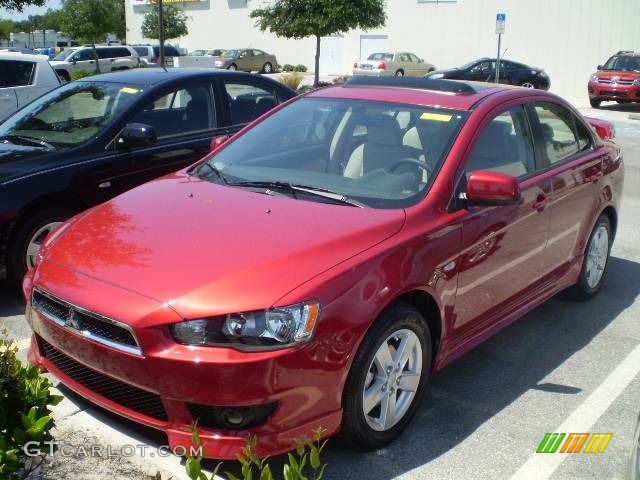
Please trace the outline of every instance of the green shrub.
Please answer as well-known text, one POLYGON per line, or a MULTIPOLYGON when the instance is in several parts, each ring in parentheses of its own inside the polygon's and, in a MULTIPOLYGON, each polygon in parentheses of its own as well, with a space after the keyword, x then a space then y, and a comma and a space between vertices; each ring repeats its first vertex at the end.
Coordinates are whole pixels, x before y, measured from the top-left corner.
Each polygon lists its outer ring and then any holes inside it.
MULTIPOLYGON (((320 427, 313 431, 314 437, 311 441, 307 439, 299 440, 295 455, 292 453, 288 453, 287 462, 283 465, 282 480, 322 480, 327 464, 322 464, 320 456, 326 445, 327 440, 321 441, 321 438, 325 431, 320 427)), ((227 480, 274 480, 275 478, 267 458, 259 458, 255 452, 258 439, 254 436, 248 436, 246 445, 238 456, 238 460, 241 465, 241 478, 228 471, 223 472, 227 480)), ((201 464, 204 453, 204 448, 199 452, 203 455, 195 456, 187 455, 185 467, 187 474, 191 480, 214 480, 223 464, 218 462, 209 478, 202 470, 201 464)), ((196 452, 201 445, 197 425, 193 425, 192 442, 196 452)))
POLYGON ((290 64, 286 64, 282 66, 281 69, 284 72, 290 72, 295 71, 295 66, 290 64))
POLYGON ((52 439, 50 432, 54 425, 48 406, 58 404, 63 397, 49 393, 53 384, 32 365, 24 366, 16 356, 17 350, 15 343, 7 338, 5 331, 0 331, 0 478, 7 478, 13 473, 20 471, 26 476, 42 462, 42 457, 28 457, 23 450, 24 445, 31 441, 41 443, 52 439))
POLYGON ((93 72, 81 71, 77 71, 79 72, 74 72, 70 74, 71 81, 77 80, 94 75, 94 73, 93 72))
POLYGON ((295 90, 297 90, 304 77, 301 73, 297 72, 293 72, 291 73, 285 74, 281 76, 280 81, 287 86, 295 90))
POLYGON ((307 68, 305 65, 299 64, 293 68, 293 71, 298 72, 307 72, 307 68))
POLYGON ((333 85, 330 83, 320 81, 317 86, 311 85, 304 85, 298 89, 299 94, 300 93, 305 93, 327 87, 328 86, 333 85))

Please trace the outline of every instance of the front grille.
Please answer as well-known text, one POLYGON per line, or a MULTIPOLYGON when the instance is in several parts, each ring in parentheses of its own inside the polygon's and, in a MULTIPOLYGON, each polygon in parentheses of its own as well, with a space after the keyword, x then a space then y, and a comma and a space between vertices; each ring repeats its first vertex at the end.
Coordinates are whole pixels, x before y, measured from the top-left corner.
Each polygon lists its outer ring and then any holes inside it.
MULTIPOLYGON (((632 85, 634 82, 634 80, 617 80, 614 82, 620 85, 632 85)), ((599 78, 598 83, 605 84, 609 84, 614 83, 612 80, 608 79, 600 79, 599 78)))
POLYGON ((157 395, 114 379, 89 368, 69 357, 55 348, 39 336, 37 336, 40 353, 66 376, 88 389, 109 400, 146 416, 166 422, 168 418, 160 397, 157 395))
POLYGON ((265 404, 252 406, 230 407, 216 406, 187 403, 187 407, 193 419, 198 422, 198 425, 206 428, 239 430, 252 428, 262 424, 273 414, 277 406, 276 402, 265 404))
POLYGON ((611 91, 604 90, 599 93, 602 95, 614 96, 619 97, 627 97, 627 92, 611 91))
POLYGON ((34 289, 32 297, 32 304, 34 308, 61 326, 74 330, 95 341, 126 352, 138 354, 142 353, 136 339, 128 326, 78 307, 47 293, 34 289))

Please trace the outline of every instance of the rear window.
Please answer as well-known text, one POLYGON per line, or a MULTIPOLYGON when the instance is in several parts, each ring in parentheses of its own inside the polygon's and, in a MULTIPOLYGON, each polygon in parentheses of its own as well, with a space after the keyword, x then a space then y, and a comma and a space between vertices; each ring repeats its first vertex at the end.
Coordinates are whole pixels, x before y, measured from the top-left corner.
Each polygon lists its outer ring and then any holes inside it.
POLYGON ((0 74, 0 87, 10 87, 31 85, 33 82, 33 78, 35 70, 35 63, 31 62, 7 60, 2 60, 0 63, 0 70, 2 70, 2 74, 0 74))
MULTIPOLYGON (((165 53, 165 57, 171 57, 180 56, 179 52, 175 47, 171 46, 165 45, 164 49, 165 53)), ((153 48, 154 54, 155 57, 159 56, 159 46, 154 46, 153 48)))
POLYGON ((147 56, 148 54, 148 48, 146 47, 133 47, 136 52, 140 56, 147 56))
POLYGON ((393 54, 389 53, 372 53, 368 58, 368 60, 387 61, 392 61, 393 59, 393 54))

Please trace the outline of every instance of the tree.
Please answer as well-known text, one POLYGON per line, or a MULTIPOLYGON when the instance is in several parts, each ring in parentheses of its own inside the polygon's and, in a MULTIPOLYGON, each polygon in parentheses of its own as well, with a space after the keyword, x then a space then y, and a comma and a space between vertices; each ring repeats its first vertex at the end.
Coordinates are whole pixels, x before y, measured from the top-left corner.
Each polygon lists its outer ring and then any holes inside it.
POLYGON ((23 8, 27 6, 44 6, 47 0, 0 0, 0 7, 9 10, 14 10, 22 13, 23 8))
MULTIPOLYGON (((164 35, 165 39, 171 39, 181 37, 188 34, 187 22, 188 18, 182 10, 172 5, 163 5, 164 29, 164 35)), ((141 28, 142 35, 146 38, 155 39, 159 39, 159 9, 157 3, 154 3, 150 11, 145 14, 141 28)))
POLYGON ((352 29, 358 28, 366 30, 384 26, 386 18, 384 10, 384 0, 276 0, 272 6, 254 10, 250 16, 257 19, 256 25, 263 31, 268 30, 281 37, 298 39, 312 36, 316 37, 315 74, 314 85, 319 85, 319 65, 321 37, 346 32, 352 29))
POLYGON ((96 73, 100 72, 98 57, 95 44, 104 41, 108 34, 117 30, 119 21, 119 0, 63 0, 62 7, 62 14, 60 20, 62 31, 68 37, 77 39, 84 43, 90 43, 93 47, 96 69, 96 73))
POLYGON ((118 39, 123 40, 126 38, 126 34, 127 30, 126 25, 125 0, 118 0, 117 5, 118 3, 118 9, 117 16, 118 20, 116 24, 115 28, 113 32, 118 39))
POLYGON ((9 41, 10 39, 10 34, 18 30, 16 23, 12 20, 0 19, 0 41, 4 40, 9 41))

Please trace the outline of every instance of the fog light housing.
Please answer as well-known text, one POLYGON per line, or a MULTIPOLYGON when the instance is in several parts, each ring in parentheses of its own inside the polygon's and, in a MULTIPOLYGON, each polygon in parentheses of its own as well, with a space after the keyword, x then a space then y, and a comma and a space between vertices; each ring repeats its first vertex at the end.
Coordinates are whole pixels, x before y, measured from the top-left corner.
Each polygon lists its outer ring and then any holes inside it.
POLYGON ((187 407, 194 420, 198 422, 198 426, 205 428, 231 430, 243 430, 256 427, 265 423, 270 416, 274 413, 277 407, 277 402, 259 405, 234 407, 203 405, 201 404, 188 403, 187 407))

